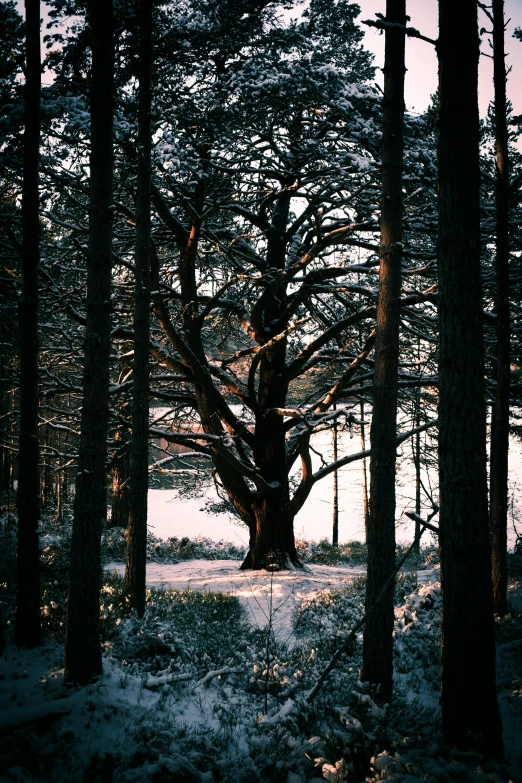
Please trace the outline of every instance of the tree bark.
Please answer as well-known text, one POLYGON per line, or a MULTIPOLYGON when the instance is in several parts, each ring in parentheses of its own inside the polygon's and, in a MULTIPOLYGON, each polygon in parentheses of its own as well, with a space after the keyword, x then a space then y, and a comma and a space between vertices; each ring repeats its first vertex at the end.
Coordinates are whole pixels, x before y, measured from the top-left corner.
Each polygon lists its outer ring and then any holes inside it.
MULTIPOLYGON (((374 605, 384 588, 384 596, 365 624, 363 647, 363 679, 379 687, 378 698, 386 702, 391 698, 393 675, 393 580, 385 587, 395 566, 395 501, 396 433, 399 344, 399 305, 401 282, 402 236, 402 178, 405 53, 405 34, 402 29, 386 29, 384 80, 381 221, 379 295, 377 309, 372 425, 370 430, 372 453, 370 463, 370 508, 368 528, 368 563, 366 597, 366 610, 374 605)), ((387 0, 386 20, 399 25, 406 25, 405 0, 387 0)))
POLYGON ((99 594, 101 574, 100 543, 102 528, 106 518, 106 467, 110 341, 113 150, 113 54, 112 3, 105 0, 91 0, 89 7, 92 41, 90 192, 89 238, 87 272, 87 296, 81 429, 71 549, 71 571, 67 615, 65 658, 66 678, 84 684, 102 671, 99 631, 99 594))
POLYGON ((151 134, 152 0, 141 0, 139 13, 140 27, 139 60, 138 129, 138 162, 136 216, 136 236, 133 381, 131 463, 131 498, 127 544, 125 586, 131 603, 140 618, 144 615, 145 605, 147 518, 148 476, 149 374, 150 268, 151 233, 151 134))
POLYGON ((40 572, 38 530, 40 500, 38 414, 38 286, 39 244, 39 163, 41 68, 40 45, 40 0, 26 0, 26 65, 24 151, 22 205, 22 293, 19 307, 20 343, 20 425, 17 505, 18 513, 17 601, 15 623, 15 644, 31 648, 39 645, 41 641, 40 612, 40 572))
MULTIPOLYGON (((336 469, 333 476, 333 518, 332 541, 332 545, 336 547, 338 546, 338 528, 339 516, 338 493, 338 472, 336 469)), ((333 461, 336 462, 338 458, 338 430, 337 419, 334 424, 333 433, 333 461)), ((337 408, 334 402, 333 411, 337 408)))
MULTIPOLYGON (((369 506, 368 495, 367 468, 367 462, 366 457, 362 457, 363 501, 363 511, 365 531, 365 541, 367 544, 368 536, 369 506)), ((360 407, 361 433, 361 449, 364 453, 366 449, 366 433, 365 416, 364 401, 360 400, 360 407)))
POLYGON ((439 203, 439 240, 438 244, 440 349, 439 378, 440 555, 443 598, 442 631, 442 679, 441 698, 443 743, 464 750, 472 750, 501 759, 503 755, 502 728, 495 688, 495 656, 486 472, 486 424, 481 279, 480 266, 479 163, 479 120, 477 94, 479 45, 476 0, 439 0, 439 107, 438 111, 439 203))
POLYGON ((241 566, 241 570, 260 570, 277 571, 289 568, 302 568, 302 563, 296 550, 293 526, 293 517, 285 513, 284 505, 280 499, 269 500, 263 497, 255 506, 255 524, 250 527, 249 550, 246 557, 241 566))
POLYGON ((129 439, 127 428, 122 428, 115 433, 115 440, 120 444, 119 448, 122 449, 113 463, 112 474, 112 493, 111 526, 126 529, 129 523, 130 505, 129 495, 130 463, 130 458, 128 441, 129 439))
POLYGON ((507 610, 507 530, 510 373, 509 255, 509 168, 504 37, 504 0, 493 0, 493 46, 494 68, 496 157, 496 307, 497 323, 496 346, 496 396, 493 414, 490 472, 490 505, 492 540, 492 566, 494 611, 503 616, 507 610))

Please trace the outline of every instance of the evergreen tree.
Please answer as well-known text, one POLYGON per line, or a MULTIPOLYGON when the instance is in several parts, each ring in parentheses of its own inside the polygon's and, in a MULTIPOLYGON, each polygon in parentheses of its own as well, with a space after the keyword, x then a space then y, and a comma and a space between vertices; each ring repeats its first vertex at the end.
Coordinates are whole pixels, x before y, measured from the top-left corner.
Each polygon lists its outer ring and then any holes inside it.
POLYGON ((107 511, 106 496, 107 471, 106 467, 111 309, 113 140, 113 47, 112 4, 102 0, 91 0, 89 4, 92 55, 91 100, 91 134, 89 231, 82 418, 71 549, 71 566, 67 616, 65 659, 66 677, 83 685, 102 670, 99 636, 99 595, 101 572, 100 538, 107 511))
POLYGON ((439 168, 439 333, 440 337, 439 388, 440 549, 443 598, 442 631, 442 684, 441 697, 443 742, 463 750, 473 750, 502 759, 502 729, 495 688, 495 658, 490 549, 488 523, 486 457, 486 439, 482 299, 480 264, 478 71, 479 46, 476 1, 464 0, 457 5, 449 0, 439 0, 439 135, 438 146, 439 168))
POLYGON ((40 499, 38 411, 38 310, 39 220, 40 93, 41 89, 40 24, 40 0, 26 0, 26 80, 24 94, 24 150, 22 204, 22 291, 19 305, 20 359, 20 415, 17 506, 18 512, 17 604, 15 626, 15 641, 19 646, 37 647, 41 640, 40 617, 40 583, 38 527, 40 499))
POLYGON ((131 468, 131 500, 127 540, 126 589, 139 616, 143 616, 145 604, 148 475, 149 409, 150 258, 151 248, 151 122, 152 14, 152 0, 140 0, 139 16, 140 30, 139 63, 138 132, 138 149, 136 199, 136 241, 134 307, 134 339, 131 468))
MULTIPOLYGON (((375 364, 373 382, 373 410, 371 430, 370 501, 367 542, 368 548, 368 563, 366 597, 366 612, 376 604, 365 625, 363 651, 363 678, 380 687, 378 697, 389 702, 392 693, 393 669, 394 582, 389 578, 395 566, 395 481, 400 302, 402 250, 402 184, 405 47, 405 31, 399 27, 388 27, 386 31, 384 74, 383 133, 379 291, 376 320, 375 364)), ((406 0, 387 0, 386 23, 406 27, 406 0)))
POLYGON ((495 259, 496 281, 496 395, 492 413, 491 457, 490 470, 490 505, 492 540, 492 564, 494 611, 503 616, 507 609, 507 530, 508 500, 508 470, 510 391, 510 342, 511 336, 509 290, 509 164, 506 90, 504 6, 503 0, 493 0, 492 9, 495 106, 496 168, 496 252, 495 259))

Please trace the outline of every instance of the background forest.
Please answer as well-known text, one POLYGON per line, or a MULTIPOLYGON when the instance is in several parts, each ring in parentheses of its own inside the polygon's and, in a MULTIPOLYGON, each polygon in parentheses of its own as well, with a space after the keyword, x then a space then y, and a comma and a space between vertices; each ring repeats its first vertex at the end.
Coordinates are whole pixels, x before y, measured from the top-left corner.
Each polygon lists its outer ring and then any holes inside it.
POLYGON ((506 67, 504 3, 440 0, 438 40, 410 26, 405 0, 387 0, 386 12, 365 20, 348 0, 228 0, 47 2, 45 30, 38 0, 25 0, 25 19, 11 0, 0 5, 0 225, 1 301, 0 487, 3 529, 0 562, 1 649, 0 774, 1 780, 308 781, 520 780, 522 765, 520 534, 509 550, 508 438, 520 437, 522 124, 506 97, 506 67), (187 485, 211 475, 219 498, 209 512, 228 511, 248 530, 248 549, 176 538, 163 542, 147 534, 150 476, 175 477, 187 485), (440 85, 425 113, 405 110, 405 43, 407 37, 437 51, 440 85), (366 544, 339 542, 338 470, 360 460, 366 544), (317 483, 334 475, 332 543, 300 542, 293 524, 317 483), (415 481, 414 536, 409 547, 396 544, 397 451, 403 443, 415 481), (492 57, 494 100, 481 121, 477 99, 479 57, 492 57), (370 26, 386 41, 382 88, 362 39, 370 26), (361 451, 340 456, 336 445, 345 433, 361 435, 361 451))

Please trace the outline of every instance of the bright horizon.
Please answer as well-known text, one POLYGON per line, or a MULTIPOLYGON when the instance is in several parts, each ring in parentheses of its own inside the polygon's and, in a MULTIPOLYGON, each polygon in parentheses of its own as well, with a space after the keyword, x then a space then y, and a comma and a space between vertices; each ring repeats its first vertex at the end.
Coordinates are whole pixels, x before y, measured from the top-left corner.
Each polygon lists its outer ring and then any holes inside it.
MULTIPOLYGON (((408 37, 406 41, 406 60, 405 99, 408 110, 422 113, 430 105, 431 96, 437 91, 438 75, 437 55, 434 46, 422 40, 408 37)), ((513 114, 518 115, 522 114, 522 42, 512 37, 515 27, 522 27, 522 0, 505 0, 505 19, 507 23, 505 44, 507 69, 511 68, 507 82, 507 96, 513 105, 513 114)), ((438 3, 434 0, 410 0, 407 4, 407 12, 411 19, 408 25, 419 30, 422 35, 435 40, 438 36, 438 3)), ((493 78, 493 62, 491 58, 484 55, 493 53, 489 44, 490 36, 483 33, 479 66, 479 107, 481 118, 486 116, 488 107, 494 97, 493 78)), ((384 36, 375 28, 367 27, 363 43, 374 55, 376 68, 381 69, 384 63, 384 36)), ((386 0, 357 0, 361 10, 359 20, 374 19, 376 13, 385 13, 386 0)), ((483 12, 479 9, 479 29, 491 30, 491 24, 483 12)), ((382 72, 378 70, 376 76, 382 86, 382 72)), ((522 140, 519 139, 517 147, 522 151, 522 140)))

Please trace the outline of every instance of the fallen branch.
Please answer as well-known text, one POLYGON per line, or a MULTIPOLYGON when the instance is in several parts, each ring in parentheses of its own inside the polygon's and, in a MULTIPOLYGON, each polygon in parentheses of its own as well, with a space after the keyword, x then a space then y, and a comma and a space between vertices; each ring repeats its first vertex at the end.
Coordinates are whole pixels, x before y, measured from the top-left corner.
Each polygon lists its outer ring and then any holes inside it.
POLYGON ((200 686, 208 686, 211 680, 222 675, 243 673, 244 669, 240 667, 226 667, 221 669, 213 671, 208 672, 203 678, 198 681, 194 687, 196 688, 200 686))
MULTIPOLYGON (((144 683, 144 687, 151 690, 163 686, 185 681, 194 680, 197 674, 191 673, 182 673, 180 674, 169 674, 156 677, 151 677, 144 683)), ((207 686, 211 680, 222 675, 242 673, 244 669, 239 667, 226 667, 218 670, 210 671, 194 684, 193 690, 200 686, 207 686)))
POLYGON ((165 685, 194 679, 195 674, 183 673, 181 674, 170 674, 157 677, 151 677, 144 683, 144 687, 151 690, 158 687, 165 685))

